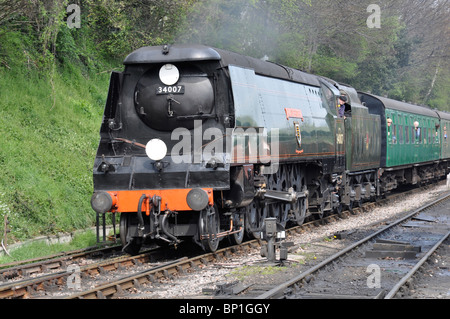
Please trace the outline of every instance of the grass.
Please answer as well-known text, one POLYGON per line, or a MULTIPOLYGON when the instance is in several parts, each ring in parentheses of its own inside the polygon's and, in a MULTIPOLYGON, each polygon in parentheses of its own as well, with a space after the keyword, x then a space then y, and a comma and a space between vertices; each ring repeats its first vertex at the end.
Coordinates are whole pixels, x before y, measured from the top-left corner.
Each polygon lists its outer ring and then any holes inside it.
POLYGON ((30 243, 24 245, 9 252, 11 256, 6 255, 0 256, 0 265, 10 263, 15 261, 24 260, 57 254, 58 253, 67 251, 80 249, 96 245, 96 237, 95 232, 89 231, 75 235, 72 240, 68 243, 64 243, 48 244, 43 241, 34 241, 30 243))
POLYGON ((0 81, 1 92, 0 97, 0 134, 2 141, 0 152, 0 170, 5 173, 0 178, 0 190, 3 204, 8 206, 12 235, 20 239, 28 238, 42 233, 46 234, 70 230, 90 224, 93 220, 89 213, 89 194, 92 189, 91 177, 93 161, 98 141, 98 128, 101 121, 102 106, 84 92, 88 86, 79 91, 71 90, 70 86, 65 86, 61 78, 54 78, 57 91, 53 93, 47 81, 34 76, 27 84, 22 77, 12 74, 2 74, 0 81), (52 106, 52 93, 55 94, 55 107, 52 106))
MULTIPOLYGON (((90 70, 68 60, 63 63, 57 60, 43 65, 39 53, 32 50, 25 35, 12 32, 0 33, 2 44, 0 48, 0 136, 0 236, 2 238, 4 215, 8 216, 9 226, 8 243, 31 238, 43 234, 48 235, 82 229, 94 225, 95 215, 90 206, 90 199, 92 192, 92 169, 99 138, 99 130, 108 89, 109 72, 90 70)), ((106 70, 112 66, 105 66, 106 70)))
POLYGON ((234 270, 229 274, 233 276, 234 276, 239 280, 243 280, 247 277, 257 275, 271 275, 286 270, 287 267, 283 266, 250 266, 246 265, 246 266, 241 267, 234 270))

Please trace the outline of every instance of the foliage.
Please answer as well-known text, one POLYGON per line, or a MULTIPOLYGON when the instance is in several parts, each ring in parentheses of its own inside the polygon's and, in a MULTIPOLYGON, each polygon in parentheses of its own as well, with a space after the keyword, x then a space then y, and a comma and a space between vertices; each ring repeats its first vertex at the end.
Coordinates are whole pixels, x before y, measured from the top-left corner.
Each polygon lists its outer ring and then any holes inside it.
POLYGON ((369 28, 367 21, 373 13, 367 10, 374 1, 368 0, 343 1, 325 0, 317 1, 295 0, 260 1, 256 0, 200 0, 192 8, 187 19, 187 26, 181 29, 176 41, 185 43, 196 42, 227 49, 260 58, 267 56, 273 61, 353 85, 357 89, 374 93, 443 109, 448 109, 450 94, 442 89, 449 80, 448 54, 450 45, 450 36, 448 36, 450 11, 447 0, 400 0, 379 0, 381 28, 369 28))
POLYGON ((70 31, 63 28, 48 46, 40 46, 45 40, 30 28, 7 31, 5 27, 0 27, 0 37, 1 41, 0 54, 2 63, 0 67, 0 135, 2 139, 0 146, 0 182, 1 202, 0 217, 8 216, 11 232, 8 236, 9 240, 24 239, 43 233, 48 234, 91 226, 94 220, 89 201, 92 190, 92 164, 98 142, 98 130, 106 97, 109 74, 96 72, 100 66, 112 68, 104 62, 92 62, 89 53, 80 49, 70 31))
POLYGON ((38 73, 26 68, 15 68, 8 72, 2 72, 0 79, 0 133, 2 140, 0 151, 0 168, 3 173, 0 178, 0 188, 3 193, 2 199, 8 208, 12 232, 10 238, 27 238, 42 233, 52 233, 86 227, 92 224, 93 218, 89 203, 89 194, 92 190, 92 164, 98 142, 98 128, 103 109, 108 78, 108 74, 83 76, 77 68, 71 65, 60 69, 52 76, 38 73))

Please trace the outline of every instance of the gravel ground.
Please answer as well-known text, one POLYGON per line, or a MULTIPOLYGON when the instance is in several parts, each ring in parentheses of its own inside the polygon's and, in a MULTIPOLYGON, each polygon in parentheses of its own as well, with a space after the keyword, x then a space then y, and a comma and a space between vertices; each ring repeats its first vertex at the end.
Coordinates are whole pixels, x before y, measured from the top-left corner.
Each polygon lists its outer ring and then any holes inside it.
POLYGON ((445 185, 430 187, 421 194, 408 195, 400 199, 367 212, 353 215, 346 219, 340 219, 329 224, 313 228, 286 239, 295 243, 294 250, 289 253, 288 259, 282 267, 266 263, 266 259, 261 257, 259 249, 255 249, 203 267, 201 271, 195 271, 169 279, 152 287, 147 287, 147 292, 137 294, 135 298, 207 298, 212 296, 205 296, 204 289, 215 289, 219 284, 240 282, 240 285, 256 288, 280 283, 297 275, 301 272, 361 238, 368 232, 372 232, 376 229, 382 227, 390 220, 406 214, 441 195, 446 189, 445 185), (341 240, 333 238, 334 233, 355 230, 355 232, 341 240))
POLYGON ((418 299, 450 299, 450 239, 447 239, 443 246, 437 252, 425 266, 420 277, 414 281, 413 286, 410 290, 410 294, 409 298, 418 299))

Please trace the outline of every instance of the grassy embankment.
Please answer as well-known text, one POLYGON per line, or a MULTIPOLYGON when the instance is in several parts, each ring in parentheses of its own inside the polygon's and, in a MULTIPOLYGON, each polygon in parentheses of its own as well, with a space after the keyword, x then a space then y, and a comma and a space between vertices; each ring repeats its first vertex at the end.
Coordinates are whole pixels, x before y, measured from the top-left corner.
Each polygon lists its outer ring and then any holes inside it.
POLYGON ((59 52, 69 52, 59 58, 49 59, 37 50, 33 38, 18 32, 12 32, 0 29, 0 237, 2 239, 4 215, 8 216, 9 226, 8 243, 24 240, 40 235, 48 235, 82 229, 94 225, 95 215, 90 206, 90 197, 92 193, 92 167, 99 138, 98 134, 107 93, 110 69, 121 64, 113 62, 87 60, 77 56, 70 56, 72 42, 58 39, 59 52))

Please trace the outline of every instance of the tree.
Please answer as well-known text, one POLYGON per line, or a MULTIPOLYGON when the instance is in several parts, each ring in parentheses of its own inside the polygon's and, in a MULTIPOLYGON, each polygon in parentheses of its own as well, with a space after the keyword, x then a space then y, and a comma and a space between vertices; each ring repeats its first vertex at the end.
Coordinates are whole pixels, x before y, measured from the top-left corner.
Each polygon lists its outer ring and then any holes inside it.
MULTIPOLYGON (((39 46, 40 60, 45 65, 51 64, 55 56, 62 64, 66 58, 79 61, 90 68, 97 64, 93 61, 105 59, 122 60, 129 52, 142 46, 169 43, 199 43, 230 50, 258 58, 267 57, 273 61, 353 85, 356 89, 443 108, 450 104, 450 93, 445 89, 450 80, 450 33, 450 0, 378 0, 374 7, 372 0, 137 0, 70 0, 81 7, 82 23, 81 30, 68 31, 65 25, 67 0, 0 0, 0 38, 5 31, 32 32, 39 46), (372 14, 380 25, 369 25, 372 14)), ((0 65, 8 65, 7 60, 0 56, 0 65)))

